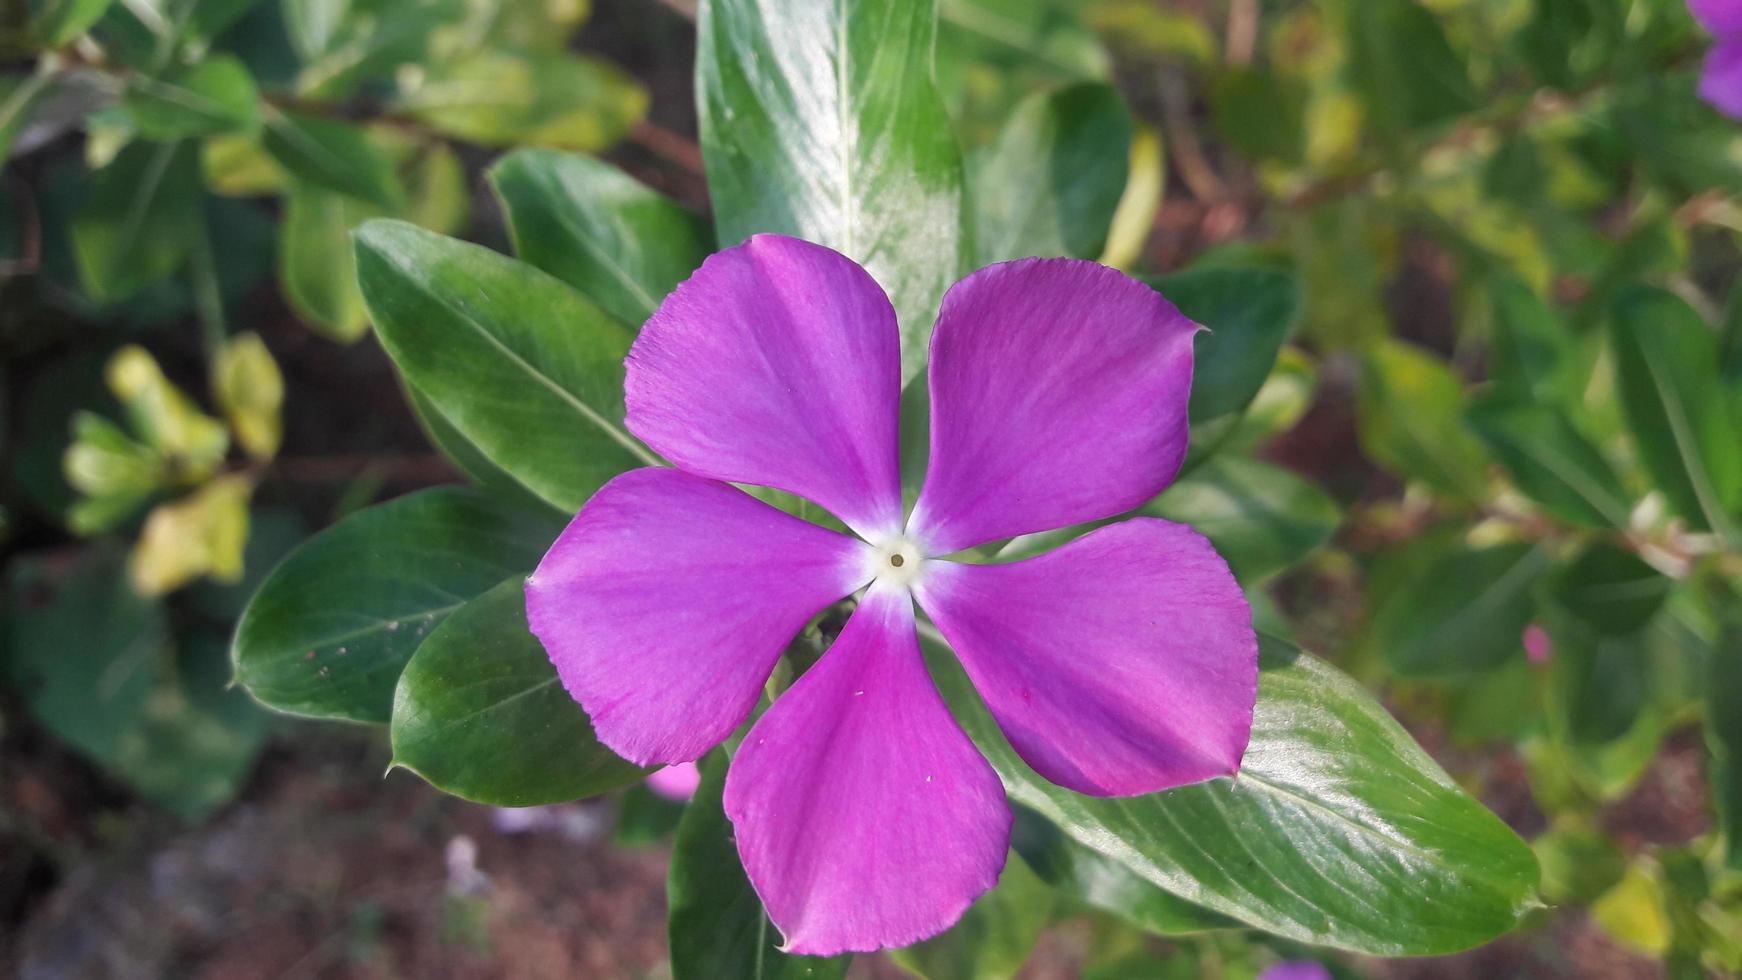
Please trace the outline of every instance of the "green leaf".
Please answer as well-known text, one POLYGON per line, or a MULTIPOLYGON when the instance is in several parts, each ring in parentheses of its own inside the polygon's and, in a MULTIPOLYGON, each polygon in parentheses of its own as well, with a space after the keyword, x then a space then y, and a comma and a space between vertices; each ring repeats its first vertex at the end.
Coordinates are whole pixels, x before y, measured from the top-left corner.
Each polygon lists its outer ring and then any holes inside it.
POLYGON ((1713 652, 1707 689, 1706 714, 1706 740, 1712 755, 1711 775, 1714 798, 1725 840, 1728 868, 1742 872, 1742 628, 1733 625, 1726 628, 1713 652))
POLYGON ((481 145, 539 144, 586 151, 604 150, 621 139, 645 116, 649 96, 635 80, 607 62, 560 52, 522 53, 488 49, 431 65, 418 76, 420 82, 402 96, 401 109, 441 133, 481 145))
POLYGON ((1678 198, 1708 192, 1733 195, 1742 190, 1742 166, 1735 149, 1735 122, 1715 111, 1697 95, 1699 70, 1647 71, 1617 87, 1609 121, 1653 181, 1678 198))
POLYGON ((1396 674, 1408 677, 1447 676, 1480 672, 1520 655, 1522 632, 1536 611, 1531 589, 1550 559, 1543 549, 1519 542, 1471 549, 1458 537, 1430 536, 1414 541, 1374 571, 1374 611, 1369 638, 1396 674))
MULTIPOLYGON (((403 389, 409 404, 432 444, 460 471, 477 484, 498 495, 532 508, 551 509, 551 505, 536 495, 495 464, 450 423, 429 400, 415 389, 407 385, 403 389)), ((553 509, 551 513, 559 517, 569 516, 553 509)))
POLYGON ((1387 469, 1463 500, 1481 500, 1486 493, 1483 478, 1487 460, 1482 446, 1463 426, 1464 396, 1460 379, 1446 364, 1427 351, 1406 343, 1389 339, 1376 343, 1365 352, 1357 401, 1358 436, 1365 454, 1387 469))
POLYGON ((1543 893, 1546 900, 1561 905, 1587 905, 1618 882, 1625 872, 1626 860, 1616 843, 1598 830, 1565 820, 1532 841, 1532 845, 1542 869, 1543 893))
POLYGON ((1630 525, 1631 506, 1619 477, 1599 449, 1570 423, 1566 411, 1537 401, 1515 401, 1505 392, 1497 392, 1498 397, 1486 398, 1471 406, 1466 415, 1466 421, 1508 471, 1519 488, 1560 519, 1586 527, 1625 529, 1630 525))
POLYGON ((1239 153, 1251 158, 1277 160, 1293 164, 1301 160, 1306 134, 1304 124, 1308 93, 1306 87, 1269 69, 1240 67, 1228 69, 1216 78, 1210 95, 1217 127, 1239 153))
POLYGON ((129 297, 147 285, 170 275, 181 266, 201 229, 199 173, 194 143, 138 143, 127 146, 109 165, 97 171, 71 224, 71 237, 82 284, 92 298, 108 303, 129 297))
POLYGON ((171 648, 163 607, 129 590, 119 556, 100 548, 84 553, 67 576, 64 563, 25 559, 15 562, 9 575, 11 619, 5 674, 42 726, 140 793, 184 819, 194 822, 235 795, 262 744, 264 716, 239 692, 225 691, 222 644, 201 633, 186 637, 178 651, 171 648))
POLYGON ((890 950, 890 957, 900 966, 924 980, 1001 980, 1015 976, 1027 960, 1048 921, 1055 899, 1054 894, 1017 855, 1009 855, 995 888, 979 897, 952 927, 940 935, 905 948, 890 950))
POLYGON ((279 233, 279 277, 293 311, 328 338, 348 344, 360 338, 368 330, 368 317, 357 282, 354 250, 351 246, 351 232, 364 222, 384 215, 382 208, 315 184, 295 181, 287 197, 279 233))
POLYGON ((1649 701, 1651 687, 1649 674, 1650 662, 1644 636, 1600 632, 1583 623, 1568 619, 1553 623, 1554 657, 1552 668, 1553 707, 1560 715, 1567 739, 1576 745, 1599 746, 1619 738, 1632 728, 1649 701))
POLYGON ((403 197, 403 191, 390 160, 370 142, 364 131, 349 123, 268 109, 265 118, 264 146, 273 159, 291 174, 320 187, 357 198, 389 211, 397 209, 403 197))
POLYGON ((1675 585, 1674 581, 1630 551, 1603 542, 1594 542, 1555 576, 1552 592, 1557 604, 1593 628, 1610 635, 1629 634, 1642 629, 1662 607, 1675 585))
POLYGON ((698 13, 697 85, 701 140, 720 242, 730 246, 758 232, 783 232, 831 247, 864 265, 891 296, 902 327, 903 382, 919 373, 942 292, 963 273, 969 254, 964 232, 961 158, 942 102, 931 79, 936 7, 930 0, 836 0, 807 4, 767 4, 746 0, 704 0, 698 13))
POLYGON ((652 791, 644 782, 627 790, 616 799, 616 821, 611 840, 617 847, 632 848, 660 845, 670 841, 687 807, 687 803, 668 799, 652 791))
POLYGON ((522 511, 476 491, 456 487, 421 491, 353 514, 299 547, 270 576, 250 602, 239 623, 232 652, 237 680, 265 705, 294 715, 385 723, 391 716, 395 685, 408 658, 441 619, 512 574, 529 572, 560 531, 560 524, 546 515, 522 511))
POLYGON ((1194 425, 1243 410, 1262 386, 1294 324, 1297 298, 1293 279, 1285 273, 1257 267, 1209 267, 1146 279, 1189 318, 1207 328, 1195 338, 1195 364, 1189 416, 1194 425))
POLYGON ((815 980, 844 977, 852 957, 823 958, 787 955, 777 950, 782 938, 768 918, 741 865, 731 827, 721 804, 728 762, 724 750, 717 749, 700 761, 701 781, 678 826, 668 881, 670 958, 673 980, 710 980, 719 976, 752 980, 786 980, 800 977, 815 980))
POLYGON ((1219 779, 1162 793, 1126 798, 1092 798, 1061 789, 1036 775, 1019 761, 978 701, 959 666, 928 636, 935 674, 965 727, 998 770, 1013 801, 1037 812, 1074 840, 1176 896, 1255 928, 1300 941, 1385 956, 1439 954, 1477 946, 1512 928, 1522 913, 1536 906, 1537 866, 1525 843, 1457 785, 1358 684, 1320 661, 1268 636, 1261 639, 1261 675, 1252 737, 1237 779, 1219 779))
POLYGON ((1188 525, 1209 538, 1219 554, 1227 560, 1237 579, 1248 587, 1302 560, 1330 538, 1343 518, 1339 508, 1323 491, 1286 470, 1258 460, 1236 457, 1216 457, 1191 471, 1140 512, 1188 525))
POLYGON ((426 396, 448 422, 497 465, 559 509, 573 514, 608 479, 630 468, 659 462, 623 428, 623 362, 630 340, 623 328, 564 284, 542 272, 488 250, 418 229, 402 222, 379 220, 366 224, 356 235, 359 281, 379 337, 408 383, 426 396))
POLYGON ((516 807, 555 803, 598 794, 640 780, 648 771, 623 760, 597 741, 586 713, 565 690, 545 650, 527 628, 523 576, 517 574, 455 610, 419 647, 405 666, 394 695, 391 725, 393 765, 411 770, 442 791, 479 803, 516 807))
POLYGON ((45 72, 38 72, 28 76, 0 79, 0 163, 7 159, 15 142, 30 121, 32 109, 48 89, 55 76, 45 72))
POLYGON ((977 219, 975 237, 977 265, 1030 256, 1070 256, 1093 259, 1100 256, 1128 176, 1133 127, 1131 116, 1115 89, 1102 83, 1083 83, 1032 96, 1017 106, 994 144, 973 162, 972 186, 977 219))
POLYGON ((517 256, 572 285, 625 325, 638 326, 654 313, 663 297, 699 266, 710 250, 710 232, 704 220, 608 164, 589 157, 540 149, 523 149, 506 157, 490 169, 490 180, 508 218, 517 256))
POLYGON ((1500 277, 1490 287, 1494 334, 1490 354, 1490 374, 1499 387, 1523 400, 1560 404, 1565 401, 1574 381, 1570 376, 1576 361, 1567 326, 1555 312, 1530 286, 1515 277, 1500 277))
POLYGON ((1742 501, 1742 426, 1738 426, 1720 379, 1715 334, 1684 301, 1665 290, 1635 286, 1620 293, 1613 305, 1610 336, 1613 346, 1621 407, 1641 463, 1673 507, 1697 527, 1711 529, 1733 544, 1739 541, 1732 517, 1742 501))
POLYGON ((5 668, 11 685, 21 692, 33 715, 59 738, 94 760, 109 761, 118 757, 130 729, 135 725, 160 678, 163 652, 168 642, 167 621, 163 606, 130 590, 120 556, 100 547, 86 552, 70 572, 45 561, 21 559, 9 571, 10 640, 5 668), (40 593, 34 603, 26 601, 34 591, 40 593))
POLYGON ((183 71, 159 79, 143 74, 135 75, 122 102, 138 134, 146 139, 167 140, 223 133, 252 131, 260 126, 259 93, 251 75, 240 61, 228 55, 217 55, 183 71))
POLYGON ((1180 935, 1215 929, 1236 929, 1242 925, 1236 920, 1205 910, 1152 883, 1117 860, 1074 840, 1055 824, 1031 810, 1017 806, 1012 845, 1036 874, 1052 887, 1088 905, 1109 912, 1142 929, 1161 935, 1180 935))
POLYGON ((337 101, 352 95, 364 82, 389 76, 399 66, 428 58, 434 34, 444 25, 456 25, 465 17, 466 3, 451 0, 284 0, 283 9, 288 38, 306 63, 295 80, 298 93, 318 100, 337 101))
POLYGON ((1441 25, 1429 9, 1411 0, 1373 0, 1344 8, 1348 35, 1349 69, 1375 128, 1396 137, 1422 127, 1427 127, 1477 108, 1480 102, 1462 59, 1454 52, 1441 25))
POLYGON ((111 4, 112 0, 29 0, 29 31, 33 39, 44 48, 58 48, 70 44, 100 20, 111 4))

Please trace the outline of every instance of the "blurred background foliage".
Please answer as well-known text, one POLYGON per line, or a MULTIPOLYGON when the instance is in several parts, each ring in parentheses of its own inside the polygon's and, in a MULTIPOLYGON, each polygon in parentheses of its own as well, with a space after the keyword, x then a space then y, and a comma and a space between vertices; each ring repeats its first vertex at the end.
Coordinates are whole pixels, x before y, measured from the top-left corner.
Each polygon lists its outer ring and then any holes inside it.
MULTIPOLYGON (((1037 252, 1095 257, 1149 279, 1205 323, 1188 468, 1146 511, 1195 524, 1214 540, 1252 594, 1262 627, 1319 651, 1372 687, 1456 778, 1531 841, 1543 868, 1543 909, 1520 935, 1441 966, 1452 975, 1697 975, 1742 971, 1742 401, 1742 130, 1695 95, 1708 39, 1679 0, 941 0, 935 73, 969 169, 974 253, 981 263, 1037 252)), ((344 756, 340 783, 386 758, 377 735, 274 722, 229 683, 228 639, 245 601, 279 560, 317 529, 385 495, 476 472, 432 452, 369 330, 348 235, 364 219, 387 216, 500 246, 509 236, 483 171, 517 146, 601 154, 646 184, 705 214, 691 82, 693 6, 675 1, 586 0, 33 0, 0 9, 0 349, 3 353, 5 598, 0 906, 22 974, 42 976, 46 897, 75 886, 98 855, 171 848, 205 820, 216 840, 245 810, 292 806, 271 771, 344 756)), ((1077 889, 1050 888, 1021 866, 956 929, 893 960, 930 978, 1034 975, 1251 977, 1275 961, 1323 955, 1139 900, 1104 869, 1076 867, 1077 889)), ((531 974, 449 851, 432 943, 486 971, 531 974)), ((347 937, 326 965, 417 972, 415 942, 383 936, 381 917, 422 929, 421 912, 333 899, 347 937)), ((677 808, 635 789, 613 803, 618 841, 669 842, 677 808)), ((624 940, 595 975, 657 971, 664 955, 662 903, 651 954, 624 940)), ((640 217, 695 252, 703 226, 676 208, 640 217)), ((1347 956, 1324 962, 1338 975, 1443 975, 1347 956)), ((425 808, 425 832, 439 837, 483 818, 425 808)), ((638 296, 597 295, 612 315, 638 321, 638 296)), ((618 170, 593 168, 589 186, 635 188, 618 170)), ((496 188, 511 205, 513 170, 499 168, 496 188)), ((427 409, 434 445, 457 451, 427 409)))

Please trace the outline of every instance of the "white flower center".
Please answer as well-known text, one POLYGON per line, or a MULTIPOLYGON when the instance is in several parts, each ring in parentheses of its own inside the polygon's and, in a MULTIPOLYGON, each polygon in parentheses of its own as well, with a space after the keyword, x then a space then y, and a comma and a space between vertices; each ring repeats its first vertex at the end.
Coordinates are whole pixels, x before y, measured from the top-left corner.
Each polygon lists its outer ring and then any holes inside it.
POLYGON ((906 589, 915 583, 922 574, 925 555, 915 541, 899 535, 883 539, 872 546, 869 560, 869 572, 875 580, 906 589))

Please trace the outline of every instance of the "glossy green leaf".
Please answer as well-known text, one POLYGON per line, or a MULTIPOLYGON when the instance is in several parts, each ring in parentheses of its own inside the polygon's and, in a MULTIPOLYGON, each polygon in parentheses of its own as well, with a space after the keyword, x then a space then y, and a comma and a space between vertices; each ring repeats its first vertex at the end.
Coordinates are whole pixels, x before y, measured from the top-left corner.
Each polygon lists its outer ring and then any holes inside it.
POLYGON ((538 144, 588 151, 603 150, 622 138, 645 114, 649 97, 635 80, 607 62, 561 52, 527 53, 485 49, 428 66, 401 99, 401 110, 443 134, 482 145, 538 144))
POLYGON ((1322 490, 1277 466, 1254 459, 1219 456, 1190 471, 1140 512, 1188 525, 1209 538, 1241 583, 1250 586, 1300 561, 1327 541, 1341 522, 1341 510, 1322 490))
POLYGON ((1479 945, 1512 928, 1521 914, 1535 906, 1538 870, 1530 850, 1511 830, 1459 787, 1358 684, 1315 658, 1265 636, 1253 734, 1238 776, 1145 796, 1102 799, 1075 794, 1046 782, 1019 761, 984 711, 955 661, 930 639, 934 672, 967 730, 998 770, 1013 801, 1034 810, 1076 841, 1191 903, 1287 938, 1382 956, 1440 954, 1479 945))
POLYGON ((1144 930, 1161 935, 1181 935, 1216 929, 1240 929, 1240 922, 1199 907, 1154 884, 1123 863, 1077 841, 1045 817, 1018 806, 1011 844, 1036 874, 1055 889, 1090 906, 1109 912, 1144 930))
POLYGON ((651 315, 666 295, 700 265, 712 246, 707 222, 608 164, 590 157, 541 149, 525 149, 505 157, 490 170, 490 180, 507 215, 518 257, 571 284, 626 326, 637 327, 651 315))
POLYGON ((364 131, 350 123, 269 109, 265 117, 264 146, 275 161, 291 174, 319 187, 360 199, 387 210, 396 209, 403 198, 403 191, 390 160, 372 144, 364 131))
POLYGON ((1536 610, 1531 589, 1550 561, 1543 549, 1519 542, 1472 549, 1457 537, 1431 536, 1415 540, 1374 572, 1374 611, 1368 638, 1397 674, 1412 677, 1443 676, 1476 673, 1521 655, 1521 635, 1536 610))
POLYGON ((181 266, 201 230, 199 175, 195 145, 186 141, 174 143, 138 143, 127 146, 109 165, 97 171, 71 225, 72 242, 83 287, 96 300, 110 302, 130 297, 146 285, 169 276, 181 266))
POLYGON ((489 459, 560 510, 574 513, 610 476, 658 460, 623 428, 623 358, 630 344, 626 330, 555 277, 489 250, 424 231, 402 222, 379 220, 366 224, 356 235, 359 281, 379 338, 408 383, 428 398, 446 420, 489 459))
POLYGON ((1105 84, 1083 83, 1032 96, 1017 107, 992 146, 972 162, 972 183, 976 216, 975 247, 978 265, 1031 256, 1070 256, 1093 259, 1100 256, 1128 176, 1133 120, 1116 90, 1105 84))
POLYGON ((1725 840, 1727 863, 1732 870, 1742 871, 1742 627, 1728 626, 1714 649, 1710 667, 1706 706, 1706 740, 1712 752, 1711 776, 1715 802, 1725 840))
POLYGON ((586 713, 563 687, 545 650, 527 628, 523 576, 517 574, 455 610, 420 644, 400 675, 394 697, 391 724, 393 765, 411 770, 442 791, 473 801, 500 806, 529 806, 561 802, 601 793, 640 780, 648 771, 623 760, 597 741, 586 713))
POLYGON ((511 575, 529 573, 560 531, 560 522, 548 515, 526 512, 484 494, 462 488, 438 488, 414 493, 351 515, 298 548, 271 575, 250 602, 239 623, 232 652, 237 680, 265 705, 291 714, 385 723, 391 716, 395 685, 408 658, 441 619, 511 575))
POLYGON ((1002 980, 1015 976, 1027 960, 1048 920, 1056 898, 1051 889, 1014 853, 1007 860, 995 887, 975 900, 954 926, 937 936, 904 948, 889 951, 892 961, 924 980, 1002 980))
POLYGON ((1487 398, 1471 406, 1465 419, 1510 474, 1517 486, 1559 519, 1587 527, 1626 529, 1630 521, 1631 505, 1618 475, 1599 449, 1571 424, 1565 411, 1540 402, 1514 400, 1502 392, 1498 398, 1487 398))
POLYGON ((357 282, 354 250, 351 246, 351 232, 366 221, 384 215, 379 207, 321 186, 295 181, 287 197, 279 230, 279 277, 293 311, 328 338, 347 343, 357 340, 368 330, 368 317, 357 282))
POLYGON ((701 141, 720 243, 729 246, 761 231, 790 234, 834 248, 865 266, 891 296, 902 328, 903 381, 919 373, 942 292, 963 273, 969 255, 964 230, 961 158, 944 107, 931 78, 936 12, 933 0, 832 0, 801 4, 768 4, 745 0, 703 0, 697 22, 697 86, 701 141))
POLYGON ((231 56, 217 55, 181 72, 159 78, 142 74, 134 76, 123 102, 134 128, 143 138, 161 140, 253 130, 260 125, 259 94, 251 75, 240 61, 231 56))
POLYGON ((1364 355, 1357 404, 1359 438, 1365 454, 1387 469, 1463 500, 1480 500, 1485 494, 1483 475, 1487 459, 1482 444, 1463 426, 1464 398, 1461 381, 1448 365, 1424 349, 1399 341, 1387 340, 1374 344, 1364 355))
POLYGON ((711 980, 720 976, 752 980, 788 980, 795 977, 822 980, 844 977, 852 957, 823 958, 787 955, 778 951, 783 939, 768 918, 741 865, 731 827, 721 804, 728 760, 723 749, 717 749, 700 761, 701 781, 678 826, 668 880, 669 936, 672 977, 676 980, 711 980))
POLYGON ((568 514, 558 511, 494 463, 450 423, 429 400, 414 388, 405 385, 403 389, 414 414, 431 442, 457 469, 476 483, 497 495, 535 509, 546 509, 559 518, 568 514))
POLYGON ((1663 606, 1675 584, 1673 580, 1630 551, 1597 541, 1589 546, 1555 575, 1552 591, 1556 603, 1591 627, 1610 635, 1630 634, 1643 628, 1663 606))
POLYGON ((57 48, 67 45, 83 34, 101 18, 111 5, 112 0, 29 0, 29 32, 35 41, 45 48, 57 48))
POLYGON ((1734 543, 1738 540, 1733 516, 1742 505, 1742 426, 1738 425, 1720 379, 1715 334, 1683 300, 1664 290, 1637 286, 1618 295, 1612 310, 1611 333, 1621 407, 1642 464, 1673 507, 1697 527, 1709 528, 1734 543))
POLYGON ((1256 267, 1207 267, 1144 280, 1173 302, 1186 316, 1207 329, 1197 334, 1189 418, 1196 424, 1244 410, 1262 386, 1294 324, 1297 298, 1293 279, 1285 273, 1256 267))

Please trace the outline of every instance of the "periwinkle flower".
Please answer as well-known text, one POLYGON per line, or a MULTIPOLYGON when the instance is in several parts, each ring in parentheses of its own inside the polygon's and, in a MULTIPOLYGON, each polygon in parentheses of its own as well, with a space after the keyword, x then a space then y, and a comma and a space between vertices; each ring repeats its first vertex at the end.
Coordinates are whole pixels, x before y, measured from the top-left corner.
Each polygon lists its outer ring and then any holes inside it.
POLYGON ((1719 111, 1733 118, 1742 119, 1742 0, 1688 0, 1689 11, 1714 37, 1714 43, 1706 58, 1699 86, 1700 96, 1719 111))
POLYGON ((928 675, 916 636, 915 600, 943 634, 1017 753, 1042 776, 1078 792, 1109 796, 1147 793, 1235 772, 1250 736, 1258 654, 1248 604, 1227 566, 1206 539, 1185 526, 1141 517, 1099 528, 1034 559, 981 565, 944 557, 988 542, 1114 517, 1149 501, 1173 480, 1186 451, 1195 326, 1156 291, 1112 269, 1077 259, 1027 259, 987 267, 958 282, 945 296, 930 346, 930 463, 914 511, 904 519, 898 452, 899 338, 894 308, 872 277, 844 255, 798 239, 763 234, 712 256, 648 320, 626 361, 627 427, 676 467, 629 471, 603 486, 561 535, 526 585, 529 623, 604 744, 638 764, 689 762, 723 740, 750 715, 783 649, 817 612, 864 590, 834 645, 756 721, 732 760, 723 797, 747 874, 791 952, 822 955, 904 945, 943 931, 1000 876, 1013 820, 998 777, 956 722, 928 675), (847 536, 786 514, 730 484, 772 486, 821 505, 855 533, 847 536))

